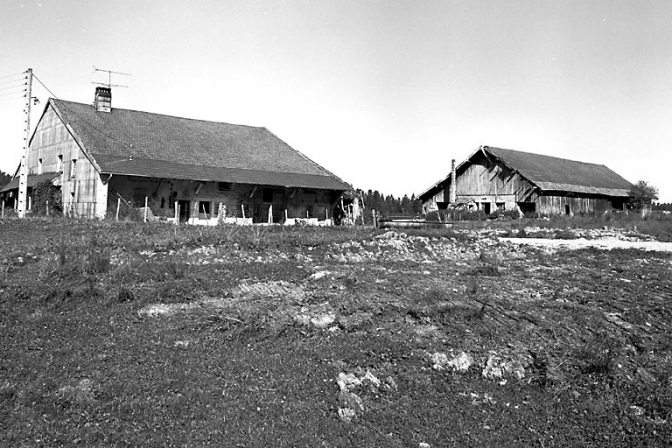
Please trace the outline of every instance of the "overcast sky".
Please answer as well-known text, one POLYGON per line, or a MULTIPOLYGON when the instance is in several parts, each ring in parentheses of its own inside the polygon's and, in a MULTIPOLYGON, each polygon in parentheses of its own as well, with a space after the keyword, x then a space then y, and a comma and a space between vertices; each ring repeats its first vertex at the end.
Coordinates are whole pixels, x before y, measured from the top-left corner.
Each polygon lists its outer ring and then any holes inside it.
POLYGON ((199 119, 266 127, 289 144, 357 188, 395 195, 418 194, 449 173, 451 158, 460 162, 482 144, 606 165, 630 181, 645 180, 659 188, 662 202, 672 202, 672 178, 667 162, 672 161, 672 1, 451 0, 329 0, 245 1, 109 0, 1 0, 0 13, 0 170, 13 173, 20 160, 23 142, 23 101, 12 94, 18 74, 30 67, 53 95, 35 81, 34 95, 40 100, 31 117, 33 128, 50 96, 91 104, 95 82, 107 82, 107 76, 92 67, 128 73, 133 76, 112 75, 113 88, 113 106, 199 119))

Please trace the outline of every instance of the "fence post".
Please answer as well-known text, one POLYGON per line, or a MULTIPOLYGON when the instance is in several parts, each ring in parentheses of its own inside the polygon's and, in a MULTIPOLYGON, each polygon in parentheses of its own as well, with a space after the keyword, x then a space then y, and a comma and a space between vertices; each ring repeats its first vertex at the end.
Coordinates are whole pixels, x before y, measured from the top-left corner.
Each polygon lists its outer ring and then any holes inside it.
POLYGON ((148 197, 145 197, 145 203, 144 214, 144 218, 143 222, 147 223, 147 215, 148 201, 148 197))

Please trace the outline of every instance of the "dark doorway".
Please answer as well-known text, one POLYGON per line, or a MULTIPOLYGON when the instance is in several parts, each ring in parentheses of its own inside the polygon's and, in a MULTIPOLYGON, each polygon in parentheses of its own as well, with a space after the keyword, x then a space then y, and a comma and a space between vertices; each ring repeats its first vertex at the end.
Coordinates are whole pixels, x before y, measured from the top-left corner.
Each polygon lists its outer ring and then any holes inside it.
POLYGON ((190 201, 186 200, 180 200, 178 201, 179 213, 179 221, 182 222, 187 222, 189 218, 190 212, 190 201))
POLYGON ((482 205, 484 213, 487 215, 491 213, 491 203, 489 202, 483 202, 482 205))

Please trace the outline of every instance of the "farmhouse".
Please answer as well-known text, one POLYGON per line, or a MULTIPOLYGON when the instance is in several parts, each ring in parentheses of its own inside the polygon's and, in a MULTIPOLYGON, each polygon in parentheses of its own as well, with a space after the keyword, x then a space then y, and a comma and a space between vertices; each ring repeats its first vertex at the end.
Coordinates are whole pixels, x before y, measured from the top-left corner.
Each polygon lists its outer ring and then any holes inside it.
POLYGON ((622 210, 628 200, 632 184, 605 166, 568 160, 560 158, 486 146, 482 146, 456 167, 454 160, 451 173, 445 178, 433 185, 420 195, 424 211, 428 212, 461 205, 489 213, 499 210, 512 210, 518 208, 525 213, 538 213, 547 215, 602 212, 614 209, 622 210))
MULTIPOLYGON (((46 176, 61 188, 64 214, 76 217, 102 218, 116 214, 118 208, 143 208, 146 204, 155 216, 197 224, 215 224, 219 222, 282 222, 296 218, 325 221, 331 218, 343 192, 352 189, 349 185, 281 140, 265 128, 189 119, 131 110, 112 108, 110 87, 97 87, 93 105, 54 99, 49 100, 30 140, 27 163, 29 186, 46 176)), ((15 195, 19 184, 16 179, 2 190, 15 195)))

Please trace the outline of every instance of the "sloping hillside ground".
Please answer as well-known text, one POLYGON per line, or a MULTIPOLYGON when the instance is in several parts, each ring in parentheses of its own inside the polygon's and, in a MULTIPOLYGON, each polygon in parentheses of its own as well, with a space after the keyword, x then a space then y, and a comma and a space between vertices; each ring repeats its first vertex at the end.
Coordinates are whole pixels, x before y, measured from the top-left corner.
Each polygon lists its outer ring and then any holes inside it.
MULTIPOLYGON (((672 256, 662 244, 651 250, 527 246, 510 230, 379 231, 371 229, 196 228, 37 220, 0 222, 0 446, 305 446, 309 447, 584 446, 667 446, 672 437, 672 256)), ((647 235, 610 229, 575 235, 597 241, 651 241, 647 235)), ((522 232, 526 236, 549 236, 548 228, 540 235, 530 226, 522 232)))

